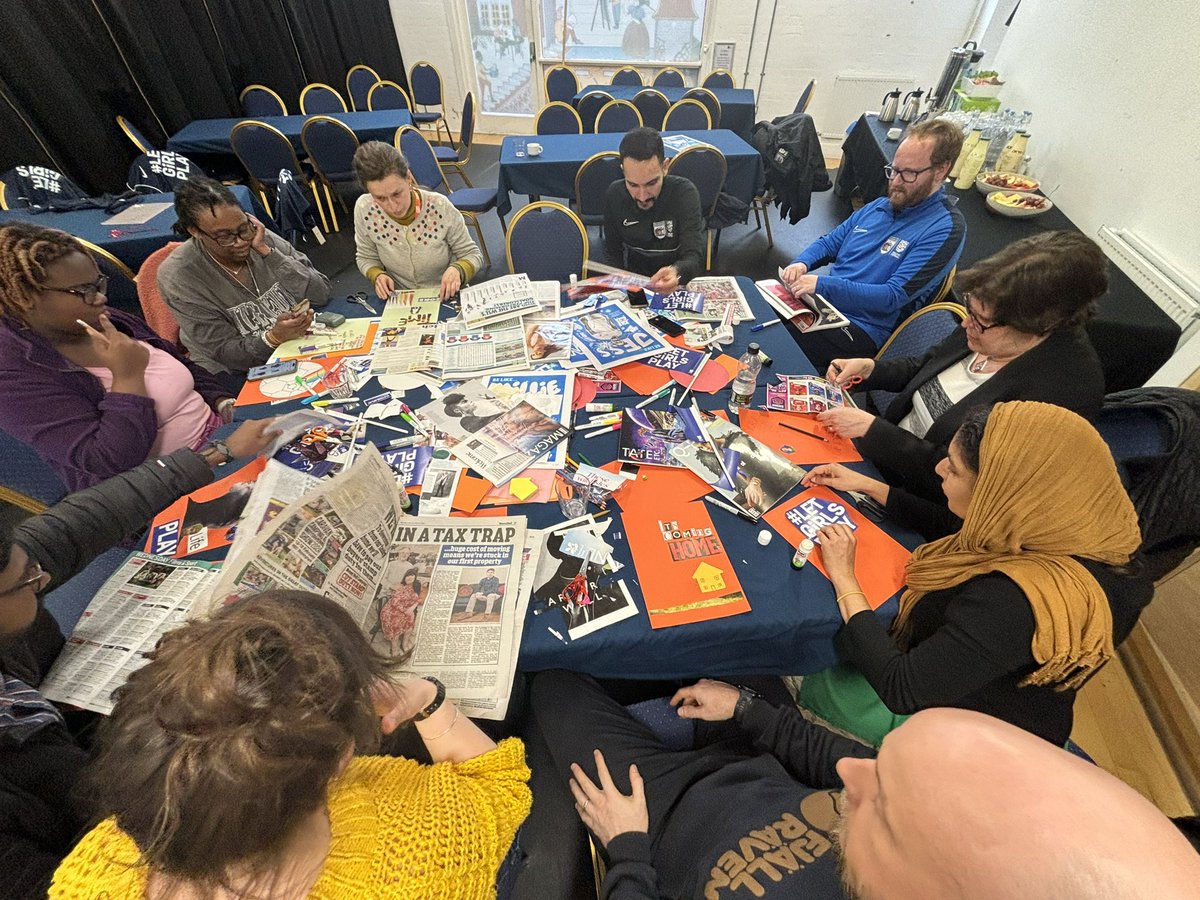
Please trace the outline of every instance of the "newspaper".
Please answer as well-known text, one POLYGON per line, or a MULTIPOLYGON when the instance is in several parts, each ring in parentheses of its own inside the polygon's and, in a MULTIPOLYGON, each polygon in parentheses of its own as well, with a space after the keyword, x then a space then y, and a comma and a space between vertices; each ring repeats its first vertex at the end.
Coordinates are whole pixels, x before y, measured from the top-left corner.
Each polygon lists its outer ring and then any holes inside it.
POLYGON ((480 330, 473 330, 458 322, 446 322, 441 364, 443 379, 449 381, 506 371, 528 369, 529 363, 526 352, 525 329, 519 319, 495 328, 480 330))
POLYGON ((540 306, 532 283, 526 274, 519 273, 504 276, 473 286, 461 289, 459 296, 462 321, 473 329, 489 324, 513 319, 523 314, 539 310, 540 306))
POLYGON ((131 555, 96 593, 39 689, 50 700, 106 714, 113 712, 113 692, 127 681, 128 676, 145 663, 145 654, 153 649, 162 635, 184 624, 194 605, 207 597, 218 576, 217 563, 174 559, 137 552, 131 555))
POLYGON ((524 399, 519 391, 504 399, 498 397, 486 388, 480 379, 459 385, 419 411, 445 436, 444 443, 455 457, 495 485, 503 484, 567 439, 569 427, 544 414, 524 399))
POLYGON ((440 367, 441 332, 442 326, 435 324, 410 324, 381 327, 378 333, 373 353, 372 374, 402 374, 440 367))
POLYGON ((729 276, 705 276, 694 278, 687 283, 687 290, 704 294, 705 300, 701 310, 694 312, 680 311, 677 316, 680 320, 721 322, 724 318, 726 309, 732 305, 735 310, 734 323, 754 320, 754 314, 738 284, 736 278, 729 276))

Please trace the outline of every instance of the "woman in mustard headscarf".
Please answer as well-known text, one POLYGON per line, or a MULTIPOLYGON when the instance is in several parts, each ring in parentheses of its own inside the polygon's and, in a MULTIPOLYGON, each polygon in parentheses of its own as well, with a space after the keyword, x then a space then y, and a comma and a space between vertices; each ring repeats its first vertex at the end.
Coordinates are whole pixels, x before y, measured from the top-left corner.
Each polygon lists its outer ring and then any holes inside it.
POLYGON ((968 415, 937 468, 950 510, 964 520, 961 531, 917 548, 909 564, 899 612, 890 634, 869 608, 855 575, 855 538, 848 525, 831 526, 821 531, 821 550, 845 624, 834 641, 845 664, 804 679, 798 701, 817 715, 875 745, 906 716, 924 708, 943 706, 971 709, 998 717, 1062 746, 1070 736, 1075 691, 1110 658, 1152 596, 1152 585, 1127 566, 1141 541, 1136 513, 1120 482, 1110 451, 1094 428, 1076 413, 1044 403, 1011 401, 968 415))

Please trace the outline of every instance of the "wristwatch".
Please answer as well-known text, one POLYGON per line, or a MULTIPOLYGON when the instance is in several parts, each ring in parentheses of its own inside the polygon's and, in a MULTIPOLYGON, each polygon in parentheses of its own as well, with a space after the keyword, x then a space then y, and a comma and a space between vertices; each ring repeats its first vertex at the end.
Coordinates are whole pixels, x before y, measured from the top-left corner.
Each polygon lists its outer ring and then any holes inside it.
POLYGON ((746 712, 752 703, 757 699, 761 699, 761 695, 757 692, 749 688, 743 686, 739 686, 739 695, 734 708, 733 719, 736 723, 741 723, 746 712))
POLYGON ((423 676, 423 679, 433 684, 436 692, 433 701, 414 716, 412 721, 419 722, 426 720, 436 712, 443 704, 446 698, 446 689, 443 683, 435 677, 431 676, 423 676))
POLYGON ((209 452, 214 452, 220 457, 220 461, 215 462, 218 465, 224 465, 234 460, 234 456, 224 441, 218 440, 213 440, 200 449, 199 454, 203 457, 212 465, 214 460, 209 457, 209 452))

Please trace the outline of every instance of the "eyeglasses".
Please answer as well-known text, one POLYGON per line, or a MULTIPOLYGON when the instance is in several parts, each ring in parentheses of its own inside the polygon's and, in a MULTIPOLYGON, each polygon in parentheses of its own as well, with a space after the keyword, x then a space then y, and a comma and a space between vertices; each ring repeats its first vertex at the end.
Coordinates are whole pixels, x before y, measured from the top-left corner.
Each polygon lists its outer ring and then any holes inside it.
POLYGON ((997 321, 988 324, 984 324, 973 310, 973 306, 974 302, 977 298, 972 293, 968 292, 964 294, 965 306, 968 318, 980 332, 985 332, 990 329, 997 327, 1003 327, 1005 323, 997 321))
POLYGON ((21 590, 36 584, 41 580, 45 573, 40 564, 35 561, 31 563, 35 573, 23 579, 12 587, 4 591, 0 592, 0 597, 6 597, 15 594, 21 590))
POLYGON ((200 232, 220 246, 227 247, 233 246, 238 240, 249 241, 253 238, 257 230, 256 226, 248 219, 234 231, 224 231, 212 234, 197 228, 200 232))
POLYGON ((883 168, 886 177, 890 180, 897 177, 904 183, 913 183, 919 175, 936 167, 932 165, 919 169, 899 169, 887 164, 883 168))
POLYGON ((94 283, 78 288, 64 288, 48 286, 42 286, 40 290, 64 293, 78 297, 89 303, 93 302, 97 295, 106 294, 109 283, 108 275, 101 274, 94 283))

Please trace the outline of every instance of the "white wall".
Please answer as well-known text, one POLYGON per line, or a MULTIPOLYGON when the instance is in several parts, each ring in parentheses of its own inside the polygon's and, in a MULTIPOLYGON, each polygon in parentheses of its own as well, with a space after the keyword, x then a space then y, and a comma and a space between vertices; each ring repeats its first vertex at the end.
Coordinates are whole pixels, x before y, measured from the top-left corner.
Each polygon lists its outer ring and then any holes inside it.
POLYGON ((1164 0, 1140 5, 1118 0, 1024 0, 993 61, 1007 82, 1001 97, 1006 105, 1034 111, 1031 144, 1034 171, 1048 193, 1082 231, 1094 236, 1101 225, 1130 228, 1192 280, 1200 283, 1200 265, 1196 251, 1200 228, 1200 201, 1194 188, 1200 180, 1200 66, 1195 55, 1200 38, 1200 6, 1193 0, 1164 0))

